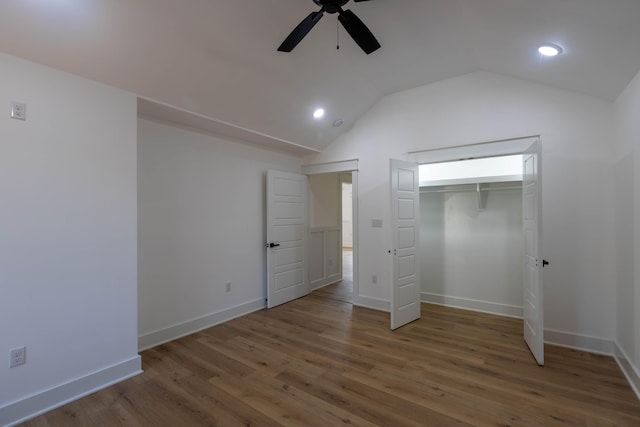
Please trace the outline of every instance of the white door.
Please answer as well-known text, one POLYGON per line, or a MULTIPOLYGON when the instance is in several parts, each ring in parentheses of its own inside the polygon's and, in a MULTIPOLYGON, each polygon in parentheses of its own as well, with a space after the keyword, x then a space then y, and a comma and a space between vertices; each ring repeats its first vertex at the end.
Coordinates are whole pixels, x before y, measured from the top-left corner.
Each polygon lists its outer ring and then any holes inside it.
POLYGON ((542 233, 541 220, 542 205, 541 200, 541 159, 540 142, 536 141, 530 148, 523 153, 523 218, 525 242, 524 279, 524 338, 538 364, 544 366, 544 334, 543 311, 543 260, 541 252, 541 237, 542 233))
POLYGON ((392 159, 390 161, 391 205, 392 255, 393 259, 392 268, 391 317, 391 329, 395 329, 420 318, 420 287, 418 255, 419 231, 419 185, 418 164, 392 159))
POLYGON ((342 247, 352 247, 353 226, 352 223, 352 184, 343 182, 341 183, 342 193, 342 247))
POLYGON ((309 294, 307 275, 307 176, 298 174, 269 170, 267 174, 267 266, 268 270, 267 289, 267 306, 270 308, 309 294))

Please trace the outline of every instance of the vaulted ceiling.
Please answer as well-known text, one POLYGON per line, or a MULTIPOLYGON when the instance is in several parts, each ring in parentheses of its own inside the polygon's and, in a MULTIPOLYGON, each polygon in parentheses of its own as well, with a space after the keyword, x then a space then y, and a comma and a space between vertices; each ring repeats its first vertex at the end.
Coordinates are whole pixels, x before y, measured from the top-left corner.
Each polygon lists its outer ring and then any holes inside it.
POLYGON ((338 32, 337 15, 326 15, 292 53, 277 52, 277 47, 299 22, 318 7, 310 0, 24 0, 0 2, 0 51, 125 89, 149 99, 254 132, 267 140, 287 141, 320 151, 385 95, 479 70, 490 71, 608 99, 614 100, 640 69, 640 0, 373 0, 345 5, 363 19, 383 47, 370 55, 364 54, 341 27, 338 32), (541 58, 535 48, 544 41, 562 45, 564 53, 554 59, 541 58), (322 121, 313 120, 312 111, 322 105, 328 113, 322 121), (336 128, 331 124, 340 117, 346 125, 336 128), (340 49, 335 48, 339 33, 340 49))

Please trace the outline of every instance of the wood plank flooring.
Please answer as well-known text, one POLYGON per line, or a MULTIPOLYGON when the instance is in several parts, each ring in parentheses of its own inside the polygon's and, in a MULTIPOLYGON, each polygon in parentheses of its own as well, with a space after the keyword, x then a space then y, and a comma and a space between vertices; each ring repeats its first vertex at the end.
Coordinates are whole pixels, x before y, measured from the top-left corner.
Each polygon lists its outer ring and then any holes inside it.
POLYGON ((538 367, 522 340, 522 322, 518 320, 423 304, 423 318, 396 331, 389 331, 389 314, 357 307, 328 296, 329 288, 321 294, 316 293, 270 310, 263 310, 152 349, 142 353, 144 374, 101 391, 27 422, 26 426, 460 426, 640 426, 640 404, 612 358, 546 345, 546 367, 538 367))
POLYGON ((333 285, 326 286, 315 291, 314 290, 314 295, 345 302, 351 302, 353 293, 353 253, 351 248, 343 248, 342 253, 342 262, 343 280, 333 285))

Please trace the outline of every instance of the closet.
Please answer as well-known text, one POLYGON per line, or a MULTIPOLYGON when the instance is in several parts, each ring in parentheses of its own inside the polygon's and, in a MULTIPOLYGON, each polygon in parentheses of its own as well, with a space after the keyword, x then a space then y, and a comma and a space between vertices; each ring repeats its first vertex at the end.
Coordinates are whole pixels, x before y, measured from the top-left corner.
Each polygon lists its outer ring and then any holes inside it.
POLYGON ((422 165, 420 173, 420 210, 421 284, 422 300, 441 304, 511 316, 522 317, 523 295, 523 265, 524 243, 522 201, 522 156, 508 156, 499 158, 470 160, 440 164, 422 165))

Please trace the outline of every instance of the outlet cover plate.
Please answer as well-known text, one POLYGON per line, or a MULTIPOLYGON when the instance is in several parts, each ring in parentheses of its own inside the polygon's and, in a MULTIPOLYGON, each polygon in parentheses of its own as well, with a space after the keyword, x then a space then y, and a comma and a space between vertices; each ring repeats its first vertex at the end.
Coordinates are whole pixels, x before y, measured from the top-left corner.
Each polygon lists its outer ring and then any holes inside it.
POLYGON ((10 368, 22 365, 26 363, 26 346, 21 347, 10 350, 10 368))
POLYGON ((19 120, 26 120, 26 104, 20 102, 14 101, 11 104, 11 118, 13 118, 19 120))

